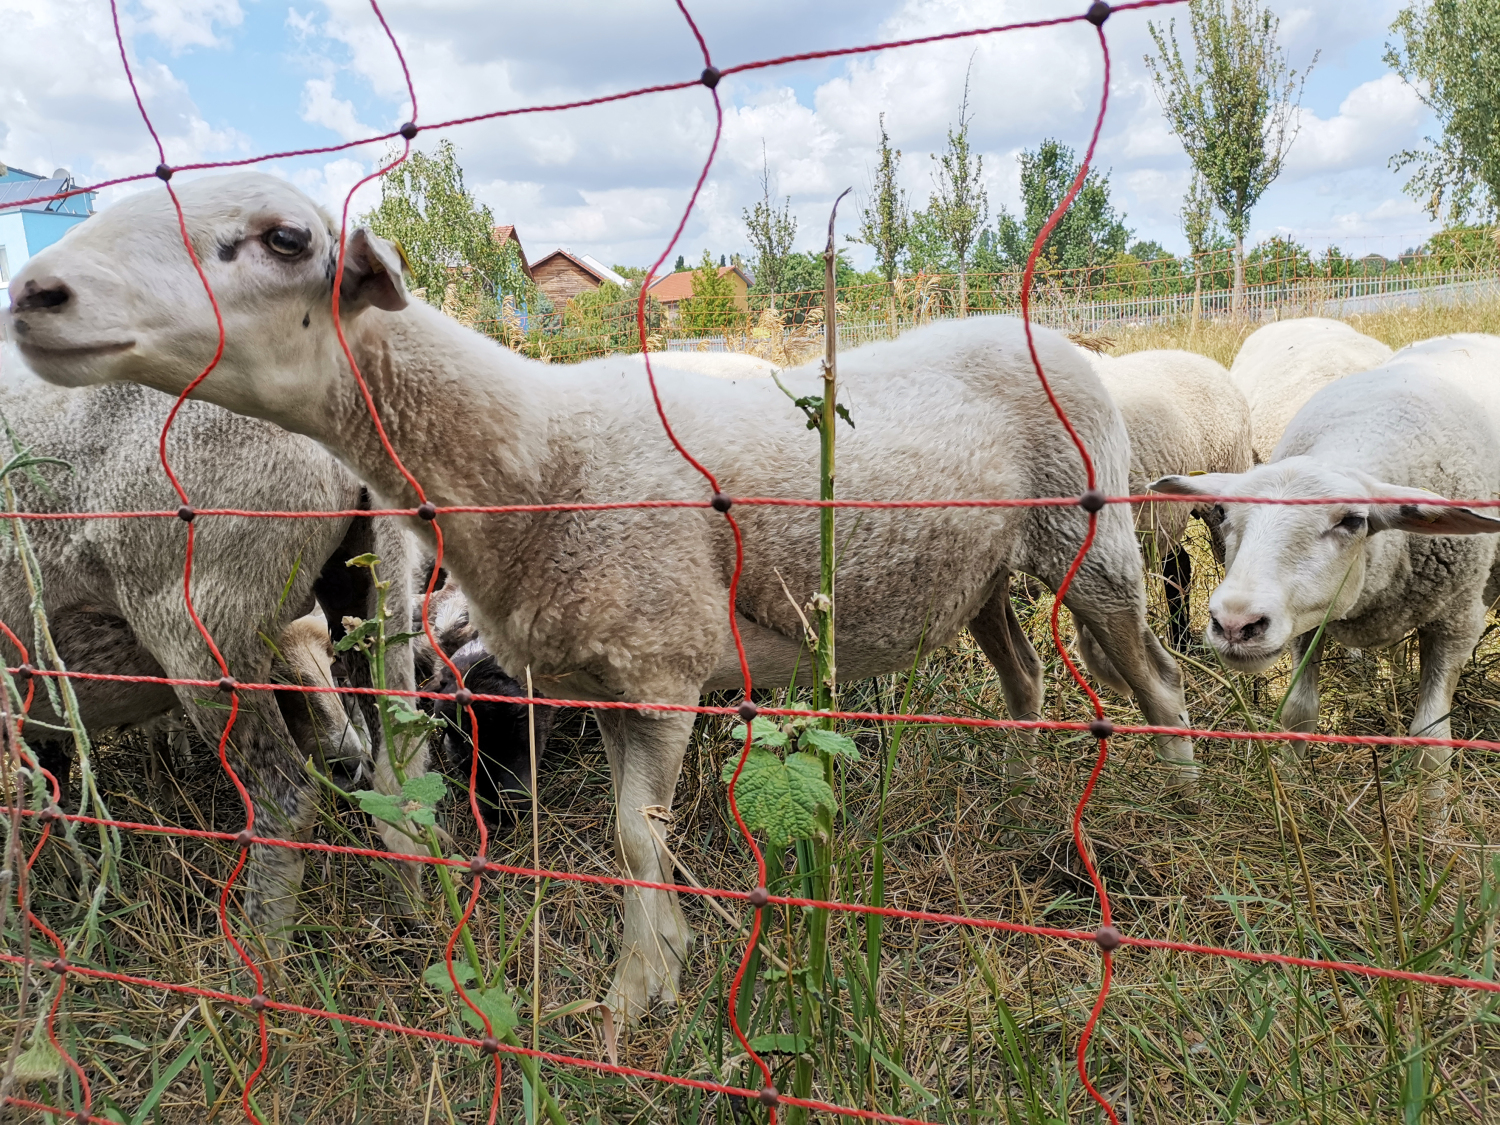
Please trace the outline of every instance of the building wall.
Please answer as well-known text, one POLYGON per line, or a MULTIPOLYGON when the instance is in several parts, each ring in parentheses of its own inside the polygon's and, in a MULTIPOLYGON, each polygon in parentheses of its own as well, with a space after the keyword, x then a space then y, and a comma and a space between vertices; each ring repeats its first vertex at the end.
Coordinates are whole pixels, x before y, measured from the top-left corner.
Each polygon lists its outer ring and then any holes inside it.
MULTIPOLYGON (((0 276, 0 281, 7 282, 21 267, 29 257, 22 215, 18 213, 0 213, 0 248, 4 248, 8 272, 7 276, 0 276)), ((0 308, 7 302, 0 296, 0 308)))
POLYGON ((533 267, 533 277, 537 285, 548 297, 559 312, 574 297, 583 292, 595 291, 599 286, 598 280, 565 258, 559 256, 533 267))
POLYGON ((87 214, 31 211, 21 213, 29 256, 34 255, 61 239, 66 232, 86 219, 87 214))

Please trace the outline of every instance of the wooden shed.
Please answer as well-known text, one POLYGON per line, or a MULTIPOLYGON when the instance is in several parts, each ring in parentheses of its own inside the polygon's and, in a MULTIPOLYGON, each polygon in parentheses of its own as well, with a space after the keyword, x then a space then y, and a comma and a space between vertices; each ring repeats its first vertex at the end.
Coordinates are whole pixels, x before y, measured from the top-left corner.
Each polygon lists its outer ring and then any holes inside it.
POLYGON ((531 277, 560 312, 570 300, 582 293, 596 290, 607 281, 625 288, 630 284, 626 279, 588 255, 575 255, 564 249, 559 249, 532 264, 531 277))

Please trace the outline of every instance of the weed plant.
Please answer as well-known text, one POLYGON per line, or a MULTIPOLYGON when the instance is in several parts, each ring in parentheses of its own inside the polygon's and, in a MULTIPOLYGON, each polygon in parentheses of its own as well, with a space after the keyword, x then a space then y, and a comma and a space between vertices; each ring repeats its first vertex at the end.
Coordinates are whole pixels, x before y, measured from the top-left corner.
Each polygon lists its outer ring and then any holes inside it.
MULTIPOLYGON (((1118 737, 1085 824, 1121 928, 1130 934, 1494 979, 1500 902, 1500 762, 1484 752, 1456 752, 1451 812, 1425 818, 1409 750, 1316 746, 1300 759, 1281 745, 1202 739, 1202 806, 1191 812, 1163 797, 1167 778, 1147 738, 1118 737)), ((832 987, 808 980, 807 913, 768 907, 767 933, 740 1001, 740 1020, 787 1090, 799 1058, 811 1065, 815 1098, 933 1121, 1025 1125, 1103 1121, 1075 1073, 1076 1038, 1097 992, 1100 959, 1093 947, 950 926, 834 914, 826 927, 832 987)), ((1125 1122, 1402 1123, 1500 1121, 1500 997, 1126 947, 1092 1051, 1090 1072, 1125 1122)), ((1095 749, 1086 735, 848 726, 862 757, 839 763, 831 882, 836 898, 1088 930, 1099 909, 1067 829, 1095 749), (1031 783, 1018 793, 1006 764, 1032 758, 1031 783)), ((540 991, 541 1049, 754 1087, 758 1080, 730 1031, 725 1004, 750 919, 743 903, 684 902, 697 936, 678 1005, 634 1029, 610 1028, 590 1005, 605 992, 619 937, 619 892, 554 880, 534 913, 531 880, 490 876, 472 930, 488 979, 508 987, 527 1044, 535 989, 540 991), (532 973, 532 923, 540 928, 541 976, 532 973)), ((238 1123, 240 1088, 256 1056, 255 1020, 238 1006, 70 976, 60 1034, 94 1081, 96 1112, 132 1125, 238 1123)), ((396 913, 378 862, 311 853, 296 940, 269 968, 267 991, 280 1000, 459 1034, 472 1034, 452 994, 429 982, 452 923, 430 873, 425 907, 413 917, 396 913)), ((449 1125, 486 1120, 492 1065, 471 1050, 325 1020, 272 1013, 270 1066, 255 1090, 259 1116, 273 1125, 449 1125)), ((90 961, 122 972, 244 993, 245 976, 217 929, 216 902, 234 852, 217 841, 121 832, 118 883, 97 913, 90 961)), ((541 769, 540 864, 587 873, 613 873, 610 777, 592 716, 573 710, 560 717, 541 769)), ((97 740, 94 765, 107 806, 119 818, 234 832, 243 824, 240 802, 206 745, 154 772, 140 734, 97 740)), ((669 838, 685 880, 748 891, 755 870, 726 809, 721 766, 740 751, 731 719, 703 718, 688 750, 669 838)), ((568 1121, 595 1124, 765 1121, 766 1110, 714 1095, 546 1064, 542 1077, 568 1121)), ((1416 641, 1379 654, 1330 647, 1323 666, 1321 730, 1364 735, 1403 734, 1417 690, 1416 641)), ((1004 717, 999 682, 967 637, 905 674, 845 686, 845 708, 1004 717)), ((1258 677, 1229 674, 1196 646, 1182 660, 1191 717, 1207 729, 1268 729, 1292 674, 1287 660, 1258 677)), ((1500 634, 1492 624, 1459 682, 1453 724, 1458 736, 1500 740, 1500 634)), ((1051 595, 1032 582, 1016 589, 1016 608, 1047 668, 1047 718, 1076 720, 1088 712, 1046 637, 1051 595)), ((1354 322, 1394 346, 1442 332, 1500 327, 1499 307, 1388 312, 1354 322)), ((37 911, 65 936, 87 921, 74 867, 49 843, 32 876, 37 911)), ((1187 345, 1229 363, 1248 328, 1203 323, 1119 333, 1118 350, 1187 345)), ((329 805, 315 834, 328 842, 379 846, 359 810, 329 805)), ((770 854, 773 890, 805 895, 811 880, 805 843, 770 854)), ((1194 625, 1201 630, 1218 572, 1200 529, 1192 531, 1194 625)), ((453 854, 471 855, 477 843, 458 777, 445 813, 453 854)), ((501 1120, 533 1122, 538 1112, 514 1062, 507 1062, 501 1120)), ((16 1034, 17 970, 0 968, 0 1049, 16 1034)), ((55 1104, 80 1105, 75 1082, 66 1078, 29 1082, 22 1093, 55 1104)), ((533 844, 526 828, 491 842, 496 861, 529 866, 533 844)), ((1140 722, 1133 703, 1110 698, 1112 718, 1140 722)), ((1152 578, 1153 617, 1165 632, 1159 578, 1152 578)), ((6 949, 20 941, 13 910, 3 920, 6 949)), ((34 987, 21 1032, 37 1015, 34 987)))

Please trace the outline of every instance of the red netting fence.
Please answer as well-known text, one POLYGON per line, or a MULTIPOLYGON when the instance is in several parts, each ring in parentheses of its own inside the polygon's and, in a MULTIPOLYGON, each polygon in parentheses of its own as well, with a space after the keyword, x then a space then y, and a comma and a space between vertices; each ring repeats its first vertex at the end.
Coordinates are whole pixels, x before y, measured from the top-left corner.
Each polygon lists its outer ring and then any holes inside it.
MULTIPOLYGON (((69 978, 92 979, 187 995, 242 1008, 256 1020, 259 1049, 242 1087, 241 1106, 246 1119, 260 1124, 251 1097, 271 1055, 269 1024, 276 1013, 291 1013, 476 1049, 494 1060, 495 1080, 487 1117, 493 1123, 499 1115, 502 1061, 512 1056, 760 1101, 775 1123, 779 1106, 797 1106, 841 1117, 918 1124, 918 1119, 789 1095, 772 1087, 772 1070, 752 1047, 734 1014, 765 906, 779 905, 1021 934, 1096 947, 1100 960, 1098 995, 1076 1044, 1077 1072, 1086 1090, 1116 1125, 1116 1111, 1090 1081, 1089 1044, 1109 998, 1114 952, 1125 946, 1500 994, 1500 982, 1485 978, 1434 974, 1350 962, 1173 941, 1120 932, 1113 924, 1110 897, 1084 843, 1083 820, 1115 734, 1178 735, 1193 738, 1500 750, 1498 741, 1248 731, 1114 724, 1063 646, 1058 619, 1063 596, 1085 559, 1103 506, 1145 499, 1099 494, 1091 455, 1053 392, 1031 339, 1031 293, 1040 248, 1077 193, 1089 169, 1106 115, 1111 72, 1105 21, 1113 14, 1167 6, 1182 0, 1142 0, 1116 6, 1095 2, 1085 13, 833 50, 810 52, 719 68, 683 1, 676 0, 703 53, 701 76, 567 103, 507 109, 427 124, 420 121, 409 70, 376 0, 370 5, 405 73, 412 115, 402 129, 361 140, 240 160, 170 166, 138 90, 135 99, 162 161, 155 170, 74 189, 64 195, 159 177, 176 205, 184 245, 219 319, 219 349, 174 406, 160 437, 161 466, 182 504, 176 511, 9 512, 12 520, 182 519, 186 529, 183 596, 195 624, 224 675, 216 681, 66 671, 39 667, 9 627, 0 626, 21 657, 7 672, 25 690, 21 716, 7 713, 2 733, 12 762, 37 768, 19 738, 39 680, 85 679, 193 687, 226 693, 230 710, 218 748, 221 766, 244 802, 245 826, 236 834, 63 813, 58 779, 46 774, 52 802, 41 808, 9 807, 8 815, 40 823, 35 844, 16 875, 17 903, 26 904, 25 879, 62 821, 132 832, 218 840, 236 845, 239 858, 224 883, 218 906, 219 929, 257 987, 249 996, 133 975, 68 960, 67 943, 28 907, 25 920, 52 946, 52 956, 0 953, 4 962, 62 978, 45 1016, 48 1038, 76 1079, 81 1108, 64 1109, 10 1094, 8 1105, 98 1123, 87 1071, 66 1049, 56 1030, 69 978), (1040 234, 1020 281, 1018 301, 1036 374, 1083 465, 1089 486, 1081 496, 914 501, 817 500, 724 496, 714 475, 677 439, 646 362, 660 423, 678 452, 704 478, 703 500, 647 500, 607 504, 433 505, 386 435, 379 409, 344 338, 338 315, 339 285, 332 286, 333 315, 343 350, 387 454, 420 501, 416 508, 369 512, 194 509, 167 456, 166 436, 179 409, 224 354, 224 329, 212 288, 198 263, 171 179, 178 172, 247 166, 275 158, 338 152, 374 142, 410 143, 419 134, 502 117, 560 111, 702 87, 713 101, 717 121, 714 140, 674 234, 648 274, 648 282, 674 249, 711 167, 724 121, 717 85, 737 74, 793 63, 1081 23, 1095 27, 1104 73, 1097 117, 1076 182, 1040 234), (469 861, 260 835, 246 787, 231 764, 228 747, 243 691, 335 692, 456 700, 467 707, 472 730, 475 702, 723 715, 825 718, 874 723, 935 724, 969 728, 1086 733, 1097 741, 1097 754, 1072 819, 1073 839, 1101 907, 1098 927, 1091 931, 1028 925, 991 918, 768 894, 766 859, 735 804, 737 769, 728 788, 728 804, 757 865, 756 888, 750 892, 503 864, 487 858, 488 830, 471 793, 480 849, 469 861), (197 520, 225 516, 273 519, 325 519, 360 515, 413 517, 427 520, 435 537, 437 561, 423 602, 423 629, 439 654, 427 608, 444 554, 443 519, 447 514, 711 508, 720 511, 735 536, 737 565, 727 607, 743 676, 743 702, 737 707, 586 700, 236 682, 194 607, 191 588, 197 520), (1058 655, 1092 706, 1092 717, 1071 722, 988 719, 962 716, 758 707, 751 703, 751 675, 732 609, 745 551, 734 509, 766 505, 852 509, 1080 507, 1090 528, 1051 609, 1051 633, 1058 655), (455 946, 485 888, 486 875, 665 891, 746 902, 758 909, 726 1004, 734 1034, 764 1080, 760 1089, 744 1088, 503 1043, 455 971, 455 946), (442 867, 467 879, 468 899, 443 953, 450 981, 486 1032, 475 1038, 281 1001, 265 994, 265 977, 230 925, 229 901, 252 844, 442 867)), ((1282 499, 1247 497, 1168 497, 1152 494, 1154 502, 1233 502, 1286 504, 1409 503, 1408 498, 1282 499)), ((636 308, 638 339, 647 335, 645 285, 636 308)), ((1496 499, 1433 501, 1480 508, 1500 506, 1496 499)), ((115 15, 121 62, 128 77, 131 69, 115 15)), ((739 769, 752 748, 748 721, 739 769)), ((383 176, 393 163, 360 182, 383 176)))

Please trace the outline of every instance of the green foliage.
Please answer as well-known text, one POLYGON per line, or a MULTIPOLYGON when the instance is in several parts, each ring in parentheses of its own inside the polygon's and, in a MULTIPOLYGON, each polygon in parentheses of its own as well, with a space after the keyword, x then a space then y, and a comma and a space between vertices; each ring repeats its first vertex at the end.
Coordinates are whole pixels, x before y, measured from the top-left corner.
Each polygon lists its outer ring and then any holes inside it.
POLYGON ((777 209, 769 193, 769 166, 765 162, 763 145, 763 171, 761 182, 764 196, 753 208, 741 211, 748 240, 755 255, 753 269, 755 293, 778 294, 787 291, 785 271, 787 260, 791 255, 798 224, 796 218, 790 214, 790 197, 777 209))
POLYGON ((377 819, 396 825, 407 823, 429 826, 435 825, 435 809, 446 793, 446 786, 439 774, 430 773, 421 776, 405 779, 399 795, 385 794, 370 790, 360 790, 352 794, 364 812, 377 819))
MULTIPOLYGON (((836 796, 824 777, 822 764, 815 755, 799 751, 791 753, 784 760, 762 746, 753 746, 746 760, 735 789, 736 803, 747 826, 753 831, 763 831, 772 847, 784 847, 794 840, 811 839, 819 834, 818 810, 834 811, 838 808, 836 796)), ((725 762, 722 775, 726 783, 732 778, 738 765, 736 757, 725 762)))
MULTIPOLYGON (((946 151, 941 155, 931 154, 938 167, 934 174, 936 189, 929 199, 928 206, 920 215, 926 254, 940 245, 961 273, 967 270, 974 245, 988 218, 989 212, 987 193, 983 185, 983 157, 970 147, 969 130, 972 118, 968 108, 969 84, 966 78, 957 124, 948 128, 946 151)), ((913 227, 917 225, 918 216, 913 216, 913 227)))
POLYGON ((858 750, 853 740, 846 735, 831 730, 810 726, 802 732, 797 745, 801 750, 827 754, 853 761, 859 761, 858 750))
POLYGON ((1257 0, 1190 0, 1189 24, 1196 54, 1190 68, 1175 37, 1175 19, 1165 33, 1155 24, 1148 25, 1158 53, 1145 59, 1168 120, 1233 235, 1241 240, 1248 230, 1250 212, 1282 169, 1285 155, 1297 133, 1296 119, 1304 83, 1318 56, 1300 73, 1289 68, 1277 39, 1280 20, 1257 0))
POLYGON ((1391 27, 1401 40, 1401 46, 1387 45, 1384 61, 1410 84, 1436 116, 1441 129, 1440 136, 1424 138, 1424 148, 1399 152, 1391 161, 1393 169, 1414 168, 1405 190, 1424 205, 1433 218, 1459 223, 1472 218, 1490 218, 1500 212, 1500 139, 1496 136, 1500 114, 1500 10, 1479 0, 1431 0, 1407 4, 1391 27))
MULTIPOLYGON (((1103 265, 1125 251, 1130 234, 1111 202, 1108 176, 1094 169, 1089 172, 1069 210, 1062 216, 1043 246, 1040 262, 1044 268, 1074 270, 1103 265)), ((1018 218, 1002 208, 997 225, 998 249, 1014 269, 1023 266, 1039 233, 1070 189, 1082 167, 1071 148, 1049 138, 1035 150, 1020 153, 1022 213, 1018 218)))
POLYGON ((902 153, 890 147, 882 113, 879 118, 880 128, 879 159, 866 206, 861 211, 858 235, 847 236, 849 241, 869 245, 875 251, 881 274, 886 282, 894 281, 907 248, 910 225, 910 209, 907 193, 899 187, 897 176, 902 153))
MULTIPOLYGON (((470 1001, 488 1016, 493 1035, 500 1037, 517 1026, 519 1021, 509 998, 502 985, 484 989, 472 987, 475 976, 474 970, 466 963, 455 961, 452 973, 464 987, 470 1001)), ((445 994, 455 993, 446 962, 438 962, 428 967, 422 974, 424 982, 445 994)), ((484 1031, 483 1020, 461 999, 457 999, 458 1008, 463 1020, 477 1031, 484 1031)))
POLYGON ((466 188, 453 142, 443 139, 431 154, 415 151, 381 180, 381 203, 361 220, 377 234, 402 245, 417 289, 424 290, 428 302, 441 308, 450 296, 458 307, 476 315, 495 316, 500 294, 529 294, 534 288, 522 270, 516 245, 512 240, 501 246, 494 236, 495 220, 489 208, 478 203, 466 188))
POLYGON ((1191 252, 1195 257, 1216 248, 1223 236, 1215 216, 1213 198, 1202 175, 1195 170, 1180 213, 1182 228, 1191 252))
POLYGON ((690 334, 701 334, 725 331, 738 325, 745 317, 736 300, 736 290, 728 274, 722 276, 709 251, 705 248, 702 260, 692 274, 692 297, 680 301, 678 327, 690 334))

